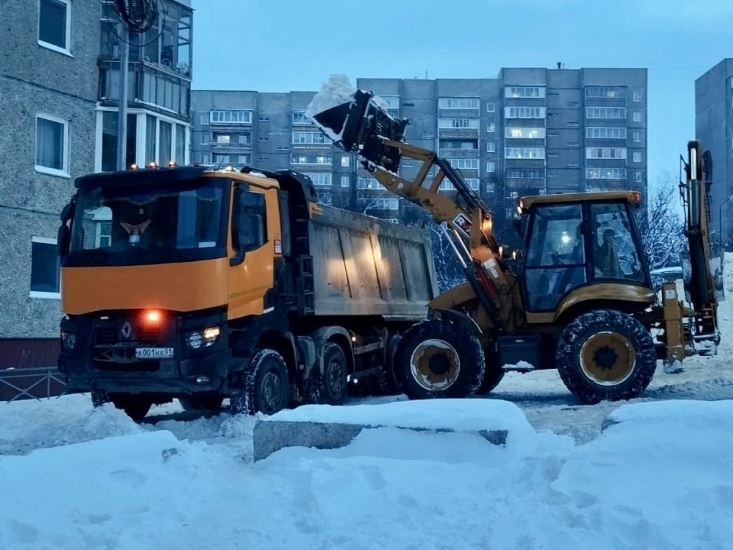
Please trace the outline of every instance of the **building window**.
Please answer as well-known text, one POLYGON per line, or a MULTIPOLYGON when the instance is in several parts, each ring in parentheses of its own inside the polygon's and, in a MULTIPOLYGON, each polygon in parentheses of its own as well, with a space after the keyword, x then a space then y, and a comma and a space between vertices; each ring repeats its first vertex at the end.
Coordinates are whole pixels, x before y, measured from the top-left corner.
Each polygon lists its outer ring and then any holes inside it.
POLYGON ((203 125, 208 125, 209 123, 210 115, 208 114, 204 114, 200 115, 200 124, 203 125))
POLYGON ((344 154, 341 158, 341 166, 344 167, 349 167, 350 165, 350 160, 349 156, 345 155, 344 154))
POLYGON ((201 134, 200 139, 200 144, 203 145, 207 145, 209 141, 209 137, 208 133, 205 132, 201 134))
POLYGON ((30 293, 30 298, 41 298, 60 299, 60 271, 59 258, 57 252, 56 239, 37 237, 32 237, 31 258, 31 270, 30 293))
POLYGON ((632 116, 633 122, 638 123, 642 122, 642 116, 641 112, 637 111, 635 111, 632 116))
POLYGON ((586 97, 619 99, 625 97, 625 91, 621 88, 617 88, 601 86, 589 86, 585 88, 585 93, 586 97))
POLYGON ((524 118, 528 119, 537 118, 545 118, 546 111, 545 107, 505 107, 505 118, 509 119, 514 118, 524 118))
POLYGON ((383 100, 387 105, 387 110, 399 110, 400 104, 400 97, 392 95, 379 95, 379 99, 383 100))
POLYGON ((505 150, 505 158, 520 159, 545 159, 545 152, 544 148, 536 147, 538 148, 524 147, 507 147, 505 150))
POLYGON ((586 138, 591 139, 626 139, 627 135, 627 129, 623 127, 586 127, 586 138))
POLYGON ((642 162, 642 153, 640 152, 634 152, 633 155, 633 162, 638 163, 642 162))
POLYGON ((487 125, 487 132, 492 133, 494 133, 496 130, 496 123, 490 122, 487 125))
POLYGON ((586 118, 605 119, 623 119, 627 117, 626 108, 618 107, 586 107, 586 118))
POLYGON ((493 102, 487 102, 487 112, 492 113, 494 113, 496 110, 496 104, 493 102))
POLYGON ((70 31, 70 5, 68 0, 40 0, 39 11, 38 43, 43 46, 64 53, 69 53, 70 31))
POLYGON ((292 164, 298 165, 305 164, 325 165, 332 166, 332 157, 325 155, 304 155, 298 154, 292 156, 292 164))
POLYGON ((292 112, 292 124, 310 124, 310 121, 306 118, 304 110, 296 110, 292 112))
POLYGON ((491 153, 495 153, 496 151, 496 143, 493 141, 487 141, 487 152, 491 153))
POLYGON ((641 183, 642 181, 642 173, 638 171, 635 171, 633 174, 633 181, 636 183, 641 183))
POLYGON ((489 173, 495 173, 496 171, 496 163, 493 161, 487 161, 486 166, 486 172, 489 173))
POLYGON ((39 172, 65 177, 70 177, 68 171, 68 121, 47 115, 36 115, 36 154, 35 169, 39 172))
POLYGON ((344 188, 349 188, 350 186, 350 177, 348 176, 341 176, 341 187, 344 188))
POLYGON ((526 127, 507 127, 505 130, 505 137, 512 139, 544 139, 546 134, 545 128, 537 127, 538 128, 526 127))
POLYGON ((328 172, 308 172, 303 174, 310 178, 314 186, 329 187, 332 185, 332 174, 328 172))
POLYGON ((249 165, 250 163, 250 155, 246 154, 242 155, 237 155, 237 160, 238 164, 245 165, 249 165))
POLYGON ((449 163, 453 168, 461 170, 479 170, 479 159, 447 159, 449 163))
POLYGON ((307 145, 308 144, 326 144, 326 137, 323 133, 319 132, 292 132, 292 143, 295 144, 307 145))
POLYGON ((642 92, 640 91, 634 91, 633 94, 633 101, 636 102, 641 102, 642 100, 642 92))
POLYGON ((441 97, 438 101, 438 109, 457 109, 470 110, 479 109, 479 98, 475 97, 441 97))
POLYGON ((514 87, 505 87, 505 98, 545 98, 545 87, 531 86, 516 86, 514 87))
POLYGON ((210 122, 217 124, 252 124, 252 110, 215 110, 210 112, 210 122))
POLYGON ((610 148, 586 147, 586 159, 627 159, 627 148, 610 148))
POLYGON ((624 180, 627 178, 627 171, 623 168, 591 168, 586 170, 586 179, 601 179, 624 180))
POLYGON ((479 129, 480 119, 476 118, 440 118, 438 121, 438 127, 441 129, 479 129))
POLYGON ((633 139, 633 141, 636 143, 641 143, 642 139, 641 138, 641 132, 639 131, 635 131, 632 133, 633 139))

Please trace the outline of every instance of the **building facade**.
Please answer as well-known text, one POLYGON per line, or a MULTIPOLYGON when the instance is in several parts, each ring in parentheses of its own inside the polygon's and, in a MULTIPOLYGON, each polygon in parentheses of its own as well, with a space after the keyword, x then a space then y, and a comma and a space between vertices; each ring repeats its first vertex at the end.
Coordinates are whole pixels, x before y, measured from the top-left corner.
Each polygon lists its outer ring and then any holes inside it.
MULTIPOLYGON (((120 70, 119 51, 120 21, 109 0, 7 0, 0 4, 0 45, 0 116, 4 122, 0 128, 0 230, 4 236, 0 254, 0 302, 5 310, 0 322, 0 368, 27 361, 44 366, 55 364, 60 317, 60 272, 56 248, 59 214, 74 192, 74 178, 96 171, 115 170, 117 153, 117 116, 120 70)), ((160 4, 160 16, 154 28, 133 40, 129 50, 127 162, 187 162, 190 143, 191 20, 190 0, 163 0, 160 4)), ((109 222, 99 219, 101 233, 109 229, 109 222)))
POLYGON ((733 183, 730 178, 733 174, 733 59, 727 57, 707 71, 695 81, 695 131, 696 139, 700 140, 704 149, 710 150, 713 161, 713 184, 711 188, 712 201, 711 208, 711 230, 729 250, 733 239, 733 183))
POLYGON ((94 170, 94 152, 95 106, 97 98, 97 61, 100 37, 99 20, 99 0, 7 0, 0 8, 0 18, 3 22, 0 34, 0 119, 0 225, 4 243, 0 250, 0 302, 4 309, 0 322, 0 344, 31 338, 57 338, 60 317, 59 288, 60 283, 56 244, 59 214, 72 195, 74 178, 94 170))
MULTIPOLYGON (((494 79, 357 79, 356 87, 373 91, 387 101, 393 115, 410 119, 406 135, 407 142, 436 151, 461 172, 469 185, 485 197, 499 219, 512 216, 519 195, 632 188, 647 191, 647 71, 643 69, 584 69, 504 68, 494 79)), ((193 160, 206 163, 247 164, 267 169, 291 167, 310 174, 325 200, 392 219, 404 219, 407 206, 387 193, 349 156, 336 149, 302 115, 315 92, 278 93, 193 91, 194 118, 193 160)), ((406 159, 401 168, 402 176, 413 176, 420 167, 406 159)), ((450 193, 451 185, 445 181, 441 190, 450 193)))

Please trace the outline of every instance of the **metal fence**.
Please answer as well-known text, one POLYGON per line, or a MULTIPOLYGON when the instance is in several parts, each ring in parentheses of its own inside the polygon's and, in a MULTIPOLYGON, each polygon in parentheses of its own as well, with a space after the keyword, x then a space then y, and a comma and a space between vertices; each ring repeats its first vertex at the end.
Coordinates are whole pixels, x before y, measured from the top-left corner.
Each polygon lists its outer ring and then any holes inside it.
POLYGON ((64 379, 55 367, 35 367, 37 368, 4 369, 0 370, 0 401, 13 401, 31 399, 41 399, 61 395, 67 392, 67 388, 64 379))

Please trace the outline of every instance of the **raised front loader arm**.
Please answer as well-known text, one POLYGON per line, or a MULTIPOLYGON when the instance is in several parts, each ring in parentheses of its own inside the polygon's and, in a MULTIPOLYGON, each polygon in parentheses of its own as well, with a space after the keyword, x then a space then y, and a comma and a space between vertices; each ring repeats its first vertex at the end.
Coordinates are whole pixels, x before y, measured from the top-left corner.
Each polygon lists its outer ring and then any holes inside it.
POLYGON ((404 131, 408 120, 396 120, 374 100, 371 92, 356 90, 353 100, 308 116, 343 151, 357 153, 362 164, 387 190, 429 211, 434 219, 441 224, 478 298, 497 329, 502 330, 504 325, 498 312, 505 296, 510 293, 510 285, 500 261, 501 248, 493 236, 491 215, 488 208, 450 163, 432 151, 404 143, 404 131), (402 158, 412 159, 423 163, 414 179, 408 179, 397 175, 402 158), (439 188, 446 177, 458 192, 455 199, 439 192, 439 188), (431 180, 429 175, 434 167, 438 169, 431 180))

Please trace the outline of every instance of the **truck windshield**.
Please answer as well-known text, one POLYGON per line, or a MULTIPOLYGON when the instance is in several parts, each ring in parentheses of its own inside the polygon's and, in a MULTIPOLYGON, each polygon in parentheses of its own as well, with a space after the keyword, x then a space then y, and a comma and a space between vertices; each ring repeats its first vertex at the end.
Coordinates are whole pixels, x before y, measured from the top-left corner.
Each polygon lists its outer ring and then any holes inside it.
POLYGON ((141 252, 186 251, 221 248, 225 246, 225 205, 229 203, 224 180, 216 178, 199 178, 195 180, 166 187, 102 187, 81 191, 78 197, 75 218, 73 222, 70 252, 96 251, 103 252, 141 252))

